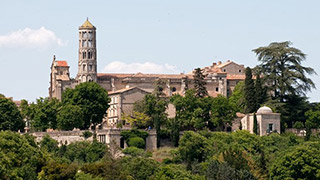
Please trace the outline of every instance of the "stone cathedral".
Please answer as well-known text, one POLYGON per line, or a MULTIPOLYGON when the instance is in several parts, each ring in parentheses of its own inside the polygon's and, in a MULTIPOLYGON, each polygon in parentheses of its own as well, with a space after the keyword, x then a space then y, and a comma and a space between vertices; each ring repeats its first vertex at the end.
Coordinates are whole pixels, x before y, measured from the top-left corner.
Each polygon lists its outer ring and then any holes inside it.
MULTIPOLYGON (((166 84, 163 91, 167 97, 171 96, 175 94, 179 94, 184 95, 186 87, 193 88, 193 73, 183 74, 144 74, 139 72, 131 74, 103 73, 97 73, 97 58, 96 35, 96 27, 87 19, 79 28, 79 40, 78 63, 78 71, 75 78, 70 78, 69 67, 67 61, 57 60, 54 55, 52 63, 50 77, 49 97, 61 100, 62 92, 67 88, 74 88, 78 83, 92 81, 96 82, 108 91, 109 96, 111 99, 110 106, 107 112, 102 125, 103 128, 111 127, 115 126, 123 114, 131 114, 134 102, 142 99, 147 94, 152 92, 154 88, 154 82, 158 79, 165 80, 166 84)), ((208 95, 215 97, 220 94, 226 96, 230 96, 235 86, 239 81, 243 81, 245 77, 244 71, 245 69, 244 65, 240 65, 232 61, 228 60, 223 63, 220 61, 202 69, 206 77, 208 95)))

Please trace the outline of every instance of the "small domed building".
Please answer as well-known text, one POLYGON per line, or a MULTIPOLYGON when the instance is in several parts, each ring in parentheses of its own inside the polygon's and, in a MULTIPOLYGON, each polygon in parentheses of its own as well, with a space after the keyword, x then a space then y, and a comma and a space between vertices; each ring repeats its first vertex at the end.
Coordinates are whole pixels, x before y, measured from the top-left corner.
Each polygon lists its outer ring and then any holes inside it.
MULTIPOLYGON (((275 132, 280 133, 280 113, 274 113, 271 108, 267 107, 268 106, 264 106, 260 108, 259 108, 257 112, 256 113, 257 120, 258 134, 259 135, 261 136, 271 134, 269 133, 275 132)), ((251 133, 254 133, 254 114, 252 113, 253 114, 248 114, 244 117, 241 120, 242 130, 247 130, 251 133)))

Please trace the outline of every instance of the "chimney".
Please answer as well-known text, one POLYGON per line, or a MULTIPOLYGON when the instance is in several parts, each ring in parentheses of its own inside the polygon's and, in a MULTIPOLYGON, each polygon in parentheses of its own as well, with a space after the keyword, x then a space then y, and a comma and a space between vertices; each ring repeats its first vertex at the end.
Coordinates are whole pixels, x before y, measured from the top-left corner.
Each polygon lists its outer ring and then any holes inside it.
POLYGON ((222 62, 220 61, 218 61, 217 65, 221 65, 222 62))
POLYGON ((216 66, 216 63, 212 63, 212 67, 216 66))

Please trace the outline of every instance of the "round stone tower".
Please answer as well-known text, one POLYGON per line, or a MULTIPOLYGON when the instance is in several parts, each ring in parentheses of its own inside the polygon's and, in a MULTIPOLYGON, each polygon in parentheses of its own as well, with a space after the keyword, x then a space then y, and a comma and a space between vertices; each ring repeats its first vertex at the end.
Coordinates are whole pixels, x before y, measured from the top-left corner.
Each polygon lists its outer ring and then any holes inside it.
POLYGON ((89 22, 88 17, 87 19, 79 28, 79 54, 78 67, 78 71, 76 79, 77 79, 79 83, 84 82, 93 81, 97 82, 97 60, 96 39, 96 28, 89 22))

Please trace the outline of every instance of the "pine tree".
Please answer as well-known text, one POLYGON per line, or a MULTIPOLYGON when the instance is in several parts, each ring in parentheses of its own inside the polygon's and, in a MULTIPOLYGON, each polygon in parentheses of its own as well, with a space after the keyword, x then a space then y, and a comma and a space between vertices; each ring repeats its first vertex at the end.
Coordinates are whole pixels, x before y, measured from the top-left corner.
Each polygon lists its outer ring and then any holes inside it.
POLYGON ((255 112, 257 106, 256 103, 255 89, 254 80, 252 78, 252 72, 250 68, 248 67, 247 66, 245 73, 246 77, 245 78, 245 85, 244 89, 245 103, 245 111, 246 113, 250 113, 255 112))
POLYGON ((254 112, 254 122, 253 131, 257 136, 258 134, 258 127, 256 114, 254 112))
POLYGON ((267 88, 263 87, 259 73, 256 77, 255 85, 255 89, 256 103, 257 107, 256 105, 256 110, 264 103, 267 97, 266 89, 267 88))
POLYGON ((201 98, 207 96, 208 94, 208 93, 206 89, 206 81, 204 80, 205 76, 203 74, 201 69, 200 68, 196 68, 194 72, 194 76, 193 74, 194 80, 194 87, 196 92, 196 96, 201 98))

